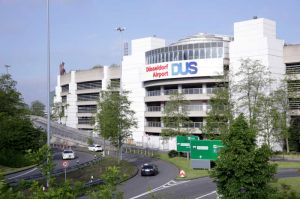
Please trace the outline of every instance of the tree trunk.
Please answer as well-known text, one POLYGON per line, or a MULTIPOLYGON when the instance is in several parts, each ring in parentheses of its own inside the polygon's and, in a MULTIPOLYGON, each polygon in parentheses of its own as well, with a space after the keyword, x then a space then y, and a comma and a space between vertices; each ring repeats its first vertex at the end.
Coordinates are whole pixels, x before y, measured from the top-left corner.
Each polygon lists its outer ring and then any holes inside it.
POLYGON ((288 138, 285 138, 286 148, 288 154, 289 152, 289 142, 288 138))

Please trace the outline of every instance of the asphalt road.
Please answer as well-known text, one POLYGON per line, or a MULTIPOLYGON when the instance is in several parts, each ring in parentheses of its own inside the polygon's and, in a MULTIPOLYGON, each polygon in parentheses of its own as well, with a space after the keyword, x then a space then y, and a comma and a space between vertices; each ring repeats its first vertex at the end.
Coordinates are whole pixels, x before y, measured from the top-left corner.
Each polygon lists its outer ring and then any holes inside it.
MULTIPOLYGON (((209 177, 201 178, 193 180, 180 181, 174 180, 178 172, 178 170, 171 165, 165 162, 157 160, 148 160, 158 165, 160 172, 157 176, 141 177, 140 173, 128 181, 124 182, 119 188, 118 190, 124 192, 124 199, 150 199, 154 196, 159 198, 170 199, 199 199, 203 198, 208 199, 213 199, 217 198, 216 191, 216 186, 209 177)), ((276 175, 277 178, 300 177, 300 172, 296 169, 279 169, 276 175)), ((139 162, 140 166, 143 163, 139 162)), ((132 163, 134 160, 132 157, 132 163)))
POLYGON ((123 156, 127 161, 131 162, 137 166, 139 170, 137 175, 129 180, 121 184, 118 188, 118 190, 124 192, 124 199, 127 199, 148 191, 155 188, 163 185, 173 180, 177 175, 179 171, 178 170, 174 165, 165 162, 160 160, 142 157, 143 156, 131 155, 127 154, 123 156), (153 163, 157 165, 159 169, 159 174, 155 176, 141 176, 140 173, 140 169, 143 163, 153 163))
MULTIPOLYGON (((76 155, 76 158, 72 160, 68 160, 69 164, 69 167, 73 166, 79 163, 82 163, 87 162, 95 158, 94 157, 92 154, 74 150, 76 155)), ((39 174, 40 172, 38 168, 36 167, 34 168, 19 172, 8 175, 5 176, 6 179, 10 180, 14 179, 18 179, 19 180, 32 175, 39 174)), ((63 149, 54 149, 54 152, 53 157, 55 166, 54 170, 60 169, 63 168, 62 163, 63 162, 61 154, 62 150, 63 149)))

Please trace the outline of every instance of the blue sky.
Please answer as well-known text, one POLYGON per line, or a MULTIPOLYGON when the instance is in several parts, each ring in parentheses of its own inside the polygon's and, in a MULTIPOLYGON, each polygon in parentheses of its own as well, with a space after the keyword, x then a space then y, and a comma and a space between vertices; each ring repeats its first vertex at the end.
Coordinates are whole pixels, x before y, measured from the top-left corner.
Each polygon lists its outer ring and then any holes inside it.
MULTIPOLYGON (((268 18, 277 22, 277 37, 288 43, 300 43, 300 0, 223 0, 99 0, 50 0, 51 40, 51 90, 55 87, 59 63, 64 61, 66 70, 86 69, 98 64, 107 65, 120 62, 120 43, 122 39, 128 41, 132 39, 146 37, 154 35, 161 38, 165 38, 168 44, 190 35, 200 32, 233 35, 233 23, 239 21, 250 19, 254 16, 268 18), (121 36, 113 29, 119 26, 126 26, 126 31, 121 36)), ((4 65, 10 65, 9 72, 18 83, 17 88, 22 94, 26 103, 36 100, 46 103, 46 71, 47 67, 46 44, 46 0, 0 0, 0 73, 6 72, 4 65)))

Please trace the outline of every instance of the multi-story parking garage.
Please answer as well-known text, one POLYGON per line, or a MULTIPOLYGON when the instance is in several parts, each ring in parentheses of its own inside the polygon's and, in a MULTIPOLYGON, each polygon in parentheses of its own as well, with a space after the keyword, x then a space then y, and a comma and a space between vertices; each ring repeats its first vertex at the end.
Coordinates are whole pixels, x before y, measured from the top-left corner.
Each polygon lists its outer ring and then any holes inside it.
MULTIPOLYGON (((67 112, 65 120, 66 125, 85 130, 92 130, 93 126, 91 122, 96 109, 96 103, 101 89, 105 89, 109 82, 121 79, 123 89, 130 91, 129 98, 132 103, 132 108, 136 113, 138 125, 128 142, 149 147, 164 149, 172 149, 176 147, 174 139, 165 140, 160 137, 161 131, 165 126, 162 121, 164 107, 171 93, 178 92, 184 94, 188 104, 183 107, 187 112, 191 122, 188 126, 191 133, 202 137, 201 127, 205 124, 207 114, 210 109, 209 101, 214 94, 215 87, 220 81, 224 81, 222 77, 228 71, 236 71, 240 65, 240 60, 248 58, 258 60, 270 70, 274 79, 280 80, 286 71, 291 70, 299 65, 295 57, 299 58, 299 50, 288 50, 293 47, 284 46, 284 41, 276 38, 276 22, 266 19, 255 19, 234 23, 234 36, 229 36, 199 33, 183 39, 166 46, 166 40, 155 37, 151 37, 132 40, 131 45, 131 53, 123 57, 121 69, 107 67, 82 71, 73 71, 65 75, 58 76, 58 85, 56 89, 56 101, 61 101, 68 104, 67 112)), ((297 104, 298 97, 291 100, 291 104, 297 104)), ((298 80, 294 81, 293 85, 297 85, 298 80)))
POLYGON ((97 102, 99 98, 99 94, 101 90, 106 90, 108 83, 115 87, 119 87, 120 83, 120 72, 119 67, 110 67, 104 66, 102 67, 96 67, 92 69, 88 70, 84 70, 72 71, 69 73, 60 75, 57 79, 57 85, 55 93, 54 103, 60 103, 63 109, 64 113, 61 122, 67 125, 67 126, 91 132, 94 128, 95 119, 94 119, 97 109, 97 102))

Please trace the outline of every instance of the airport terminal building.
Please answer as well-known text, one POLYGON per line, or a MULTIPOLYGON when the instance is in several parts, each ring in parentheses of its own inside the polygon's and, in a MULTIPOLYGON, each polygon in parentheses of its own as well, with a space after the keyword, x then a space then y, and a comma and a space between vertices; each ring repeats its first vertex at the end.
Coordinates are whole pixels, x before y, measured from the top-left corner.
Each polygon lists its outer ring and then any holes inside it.
MULTIPOLYGON (((285 46, 283 40, 276 38, 276 22, 261 18, 255 19, 234 23, 234 36, 199 33, 180 40, 167 46, 165 40, 157 37, 151 37, 132 40, 131 45, 131 51, 129 55, 123 56, 122 67, 103 67, 80 71, 72 71, 58 76, 56 90, 55 101, 67 105, 63 122, 68 126, 89 131, 93 131, 93 117, 96 111, 96 106, 100 91, 105 90, 110 82, 121 82, 123 89, 130 91, 129 98, 132 103, 132 108, 136 113, 138 125, 128 142, 137 145, 165 150, 176 149, 176 139, 164 140, 160 135, 164 125, 162 119, 164 107, 172 93, 176 92, 183 93, 188 103, 183 107, 187 112, 191 122, 188 127, 192 134, 202 137, 201 127, 205 124, 207 115, 211 107, 209 103, 217 84, 225 79, 222 78, 227 71, 236 71, 240 66, 240 60, 248 58, 258 60, 270 70, 273 78, 280 80, 287 71, 300 76, 300 58, 299 45, 285 46)), ((291 112, 296 116, 300 116, 300 98, 290 100, 293 104, 291 112)), ((300 91, 300 81, 296 79, 291 84, 300 91)))

